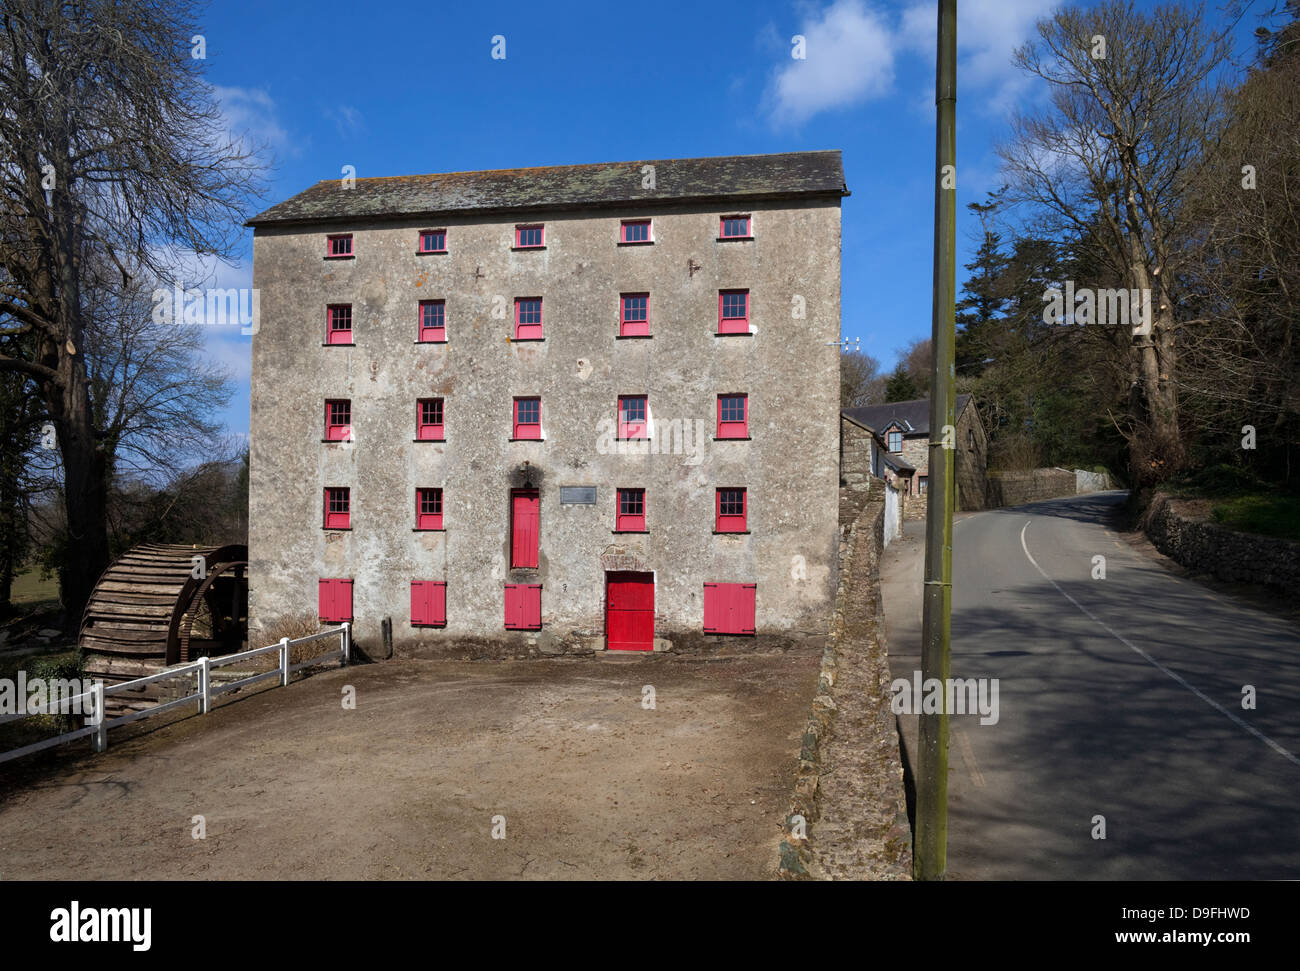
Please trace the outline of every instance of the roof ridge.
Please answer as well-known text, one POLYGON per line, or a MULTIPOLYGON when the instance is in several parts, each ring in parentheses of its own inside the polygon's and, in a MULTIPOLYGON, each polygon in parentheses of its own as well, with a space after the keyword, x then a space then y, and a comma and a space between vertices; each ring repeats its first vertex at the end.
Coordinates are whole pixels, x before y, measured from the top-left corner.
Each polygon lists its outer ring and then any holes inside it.
MULTIPOLYGON (((353 182, 377 181, 391 179, 416 179, 462 175, 483 175, 533 172, 550 169, 597 167, 675 162, 713 161, 727 159, 773 158, 782 156, 831 154, 842 153, 841 149, 817 149, 781 152, 757 153, 742 155, 678 157, 674 158, 613 160, 600 162, 558 163, 554 164, 493 169, 469 170, 457 170, 445 172, 411 173, 400 175, 354 177, 353 182)), ((339 178, 319 179, 316 186, 343 180, 339 178)))

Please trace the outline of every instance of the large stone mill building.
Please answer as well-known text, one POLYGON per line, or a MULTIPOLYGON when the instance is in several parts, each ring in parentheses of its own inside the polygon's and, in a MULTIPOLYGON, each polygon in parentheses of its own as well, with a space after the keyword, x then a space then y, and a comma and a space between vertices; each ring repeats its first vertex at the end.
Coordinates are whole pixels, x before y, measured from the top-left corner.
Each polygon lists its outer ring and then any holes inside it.
POLYGON ((841 198, 847 194, 839 151, 647 161, 322 182, 251 219, 261 314, 251 359, 250 620, 256 629, 308 614, 330 622, 352 619, 360 646, 377 645, 386 618, 398 650, 509 654, 700 648, 712 643, 783 642, 827 632, 834 594, 837 540, 841 198))

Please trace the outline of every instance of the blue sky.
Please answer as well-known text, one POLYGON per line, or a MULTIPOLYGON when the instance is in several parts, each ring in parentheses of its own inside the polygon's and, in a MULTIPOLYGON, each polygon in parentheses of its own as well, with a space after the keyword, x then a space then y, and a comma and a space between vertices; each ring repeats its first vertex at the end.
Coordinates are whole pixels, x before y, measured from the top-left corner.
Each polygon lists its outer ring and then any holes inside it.
MULTIPOLYGON (((657 158, 841 149, 851 196, 843 202, 843 333, 890 367, 907 341, 930 334, 934 123, 933 87, 936 4, 927 2, 712 0, 693 2, 492 3, 214 0, 201 27, 206 43, 206 71, 231 130, 264 145, 270 168, 264 209, 353 164, 359 177, 657 158), (792 59, 792 36, 806 37, 806 58, 792 59), (491 58, 494 35, 505 36, 505 60, 491 58)), ((958 119, 959 261, 968 261, 974 224, 964 207, 999 184, 993 146, 1010 110, 1042 95, 1009 64, 1010 53, 1057 4, 1048 0, 960 0, 958 119)), ((248 430, 248 340, 227 327, 209 333, 210 354, 235 373, 237 392, 223 419, 233 435, 248 430)), ((246 230, 236 266, 217 269, 218 286, 251 286, 252 230, 246 230)), ((1257 23, 1248 15, 1240 31, 1245 38, 1257 23)))

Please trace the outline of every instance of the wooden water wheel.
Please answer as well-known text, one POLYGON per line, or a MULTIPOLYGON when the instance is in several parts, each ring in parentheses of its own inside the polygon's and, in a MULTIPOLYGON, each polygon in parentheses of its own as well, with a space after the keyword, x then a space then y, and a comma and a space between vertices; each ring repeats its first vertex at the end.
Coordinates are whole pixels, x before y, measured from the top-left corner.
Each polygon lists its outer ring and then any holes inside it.
MULTIPOLYGON (((92 593, 83 615, 79 643, 84 655, 86 677, 103 680, 106 686, 152 674, 168 666, 242 650, 247 634, 247 547, 242 545, 204 546, 146 544, 129 549, 104 572, 92 593)), ((146 685, 138 694, 107 707, 114 709, 148 707, 177 686, 166 683, 146 685)))

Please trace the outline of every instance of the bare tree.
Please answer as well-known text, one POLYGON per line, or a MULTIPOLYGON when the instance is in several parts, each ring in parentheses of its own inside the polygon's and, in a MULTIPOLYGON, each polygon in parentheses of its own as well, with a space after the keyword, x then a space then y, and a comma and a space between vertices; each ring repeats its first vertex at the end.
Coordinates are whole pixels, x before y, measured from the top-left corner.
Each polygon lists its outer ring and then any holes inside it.
POLYGON ((878 361, 868 353, 860 351, 849 351, 840 355, 840 400, 841 408, 855 408, 877 403, 883 400, 883 390, 884 380, 880 374, 880 366, 878 361))
POLYGON ((1202 257, 1187 268, 1184 281, 1199 318, 1188 322, 1183 385, 1190 394, 1189 416, 1210 442, 1209 451, 1244 456, 1239 444, 1244 424, 1256 428, 1259 438, 1254 456, 1262 459, 1269 477, 1291 478, 1290 455, 1300 442, 1300 363, 1296 331, 1300 316, 1300 71, 1300 3, 1291 0, 1292 22, 1276 33, 1265 31, 1260 63, 1230 97, 1232 124, 1210 160, 1211 177, 1203 180, 1189 207, 1202 257))
MULTIPOLYGON (((1186 460, 1178 398, 1178 334, 1181 324, 1176 281, 1188 254, 1181 244, 1182 204, 1202 172, 1206 146, 1222 131, 1222 89, 1216 73, 1230 53, 1224 37, 1204 30, 1201 11, 1165 4, 1147 16, 1121 0, 1108 0, 1094 8, 1066 7, 1038 25, 1037 37, 1016 51, 1013 62, 1049 85, 1050 108, 1015 118, 1012 138, 1000 148, 1012 200, 1032 206, 1051 232, 1083 235, 1101 259, 1102 270, 1132 290, 1152 293, 1149 333, 1134 333, 1131 346, 1131 389, 1129 413, 1119 419, 1129 443, 1133 478, 1137 485, 1149 484, 1175 472, 1186 460)), ((1110 287, 1114 283, 1084 281, 1080 285, 1110 287)))
POLYGON ((224 135, 219 110, 191 52, 196 6, 186 0, 5 0, 0 16, 0 333, 35 335, 30 356, 0 355, 0 369, 21 372, 37 382, 58 436, 69 547, 62 594, 68 614, 76 617, 109 558, 105 514, 112 448, 94 420, 93 385, 85 354, 92 293, 130 288, 138 278, 169 278, 168 254, 177 250, 228 257, 239 229, 237 218, 259 178, 251 154, 224 135))

